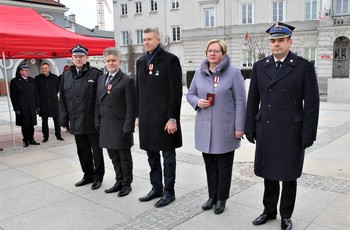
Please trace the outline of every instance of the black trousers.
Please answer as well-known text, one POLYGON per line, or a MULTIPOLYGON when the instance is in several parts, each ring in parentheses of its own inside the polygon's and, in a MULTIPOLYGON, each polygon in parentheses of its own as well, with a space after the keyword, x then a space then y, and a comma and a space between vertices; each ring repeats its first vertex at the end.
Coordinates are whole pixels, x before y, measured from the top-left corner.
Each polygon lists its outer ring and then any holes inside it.
POLYGON ((34 141, 34 127, 32 126, 21 126, 21 130, 23 138, 23 142, 25 142, 34 141))
MULTIPOLYGON (((291 218, 294 209, 297 189, 297 181, 295 180, 293 181, 282 181, 282 190, 279 211, 280 209, 280 214, 282 218, 291 218)), ((280 191, 280 185, 279 181, 264 179, 264 187, 265 187, 263 199, 264 209, 264 213, 271 215, 277 215, 277 207, 280 191)))
MULTIPOLYGON (((49 138, 49 134, 48 119, 50 117, 45 116, 42 116, 42 131, 44 140, 49 138)), ((59 123, 59 117, 57 116, 51 118, 53 118, 53 119, 55 131, 55 136, 58 137, 56 138, 61 137, 61 129, 59 123)))
POLYGON ((133 168, 133 164, 131 152, 130 148, 128 149, 119 149, 121 150, 113 149, 107 149, 108 154, 112 162, 116 176, 115 178, 117 182, 117 183, 121 183, 124 185, 129 185, 131 184, 133 180, 133 176, 132 172, 133 168))
POLYGON ((211 199, 223 201, 229 198, 230 186, 231 185, 232 173, 234 155, 234 151, 222 154, 212 154, 202 153, 205 164, 206 171, 209 196, 211 199))
POLYGON ((164 193, 167 193, 171 195, 175 195, 174 184, 175 186, 176 168, 176 154, 175 150, 167 150, 162 151, 163 157, 164 163, 163 161, 164 171, 164 187, 162 182, 162 169, 160 155, 160 151, 147 151, 148 158, 148 162, 151 170, 150 173, 150 179, 152 186, 152 190, 159 192, 163 192, 163 187, 164 189, 164 193))
POLYGON ((95 181, 103 181, 103 177, 105 172, 104 162, 102 149, 99 146, 99 134, 89 134, 87 135, 75 135, 75 139, 77 148, 77 151, 82 169, 84 173, 84 178, 91 179, 91 178, 95 181))

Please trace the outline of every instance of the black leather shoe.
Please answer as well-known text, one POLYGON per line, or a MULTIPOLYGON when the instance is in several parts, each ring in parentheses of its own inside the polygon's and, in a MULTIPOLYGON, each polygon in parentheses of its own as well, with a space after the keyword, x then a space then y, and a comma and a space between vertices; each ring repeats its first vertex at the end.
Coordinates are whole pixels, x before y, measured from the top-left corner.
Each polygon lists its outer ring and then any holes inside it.
POLYGON ((175 200, 175 195, 165 194, 161 197, 161 199, 157 201, 154 205, 156 207, 162 207, 166 206, 175 200))
POLYGON ((148 194, 140 198, 139 197, 139 201, 144 202, 149 201, 155 198, 162 197, 163 193, 161 192, 157 192, 153 190, 151 190, 148 194))
POLYGON ((101 183, 102 185, 101 181, 94 181, 91 187, 92 190, 95 190, 101 187, 101 183))
POLYGON ((23 147, 28 147, 29 146, 28 142, 23 142, 23 147))
POLYGON ((220 201, 218 200, 216 203, 214 211, 215 214, 220 214, 224 212, 225 208, 226 200, 220 201))
POLYGON ((34 140, 30 141, 29 140, 29 145, 40 145, 40 143, 39 143, 34 140))
POLYGON ((128 195, 132 190, 131 185, 124 185, 123 187, 118 194, 118 197, 122 197, 128 195))
POLYGON ((276 215, 269 215, 264 213, 262 214, 254 220, 253 219, 253 223, 252 221, 253 225, 261 225, 266 223, 267 221, 276 219, 276 215))
POLYGON ((113 187, 110 188, 105 190, 105 193, 114 193, 120 191, 123 187, 122 183, 120 183, 116 182, 113 187))
POLYGON ((44 138, 42 141, 42 143, 44 143, 48 142, 48 138, 44 138))
POLYGON ((83 186, 87 184, 91 183, 94 181, 91 179, 83 178, 83 179, 75 184, 76 187, 83 186))
POLYGON ((64 141, 64 137, 63 139, 60 135, 60 137, 55 138, 60 141, 64 141))
POLYGON ((203 204, 202 207, 203 210, 210 210, 215 203, 216 203, 214 199, 210 198, 206 201, 207 202, 203 204))
POLYGON ((281 223, 281 229, 284 230, 291 230, 292 228, 292 223, 291 219, 287 218, 282 218, 281 223))

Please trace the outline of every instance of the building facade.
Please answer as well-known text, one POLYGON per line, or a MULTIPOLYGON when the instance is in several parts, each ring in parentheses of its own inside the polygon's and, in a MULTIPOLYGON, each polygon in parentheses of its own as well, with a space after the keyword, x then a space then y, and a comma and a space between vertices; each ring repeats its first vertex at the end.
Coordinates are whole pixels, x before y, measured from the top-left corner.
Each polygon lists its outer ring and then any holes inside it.
POLYGON ((179 57, 183 68, 184 74, 197 68, 204 57, 204 46, 208 40, 215 38, 223 39, 227 42, 229 55, 233 64, 243 69, 251 69, 254 62, 270 54, 268 47, 267 35, 265 30, 278 20, 296 27, 293 34, 293 43, 291 50, 301 56, 315 63, 321 94, 327 94, 327 81, 331 78, 349 78, 350 34, 350 7, 349 0, 113 0, 115 37, 118 47, 123 55, 124 63, 122 67, 125 71, 134 73, 136 59, 142 55, 142 30, 148 27, 157 28, 161 35, 162 44, 166 49, 179 57))

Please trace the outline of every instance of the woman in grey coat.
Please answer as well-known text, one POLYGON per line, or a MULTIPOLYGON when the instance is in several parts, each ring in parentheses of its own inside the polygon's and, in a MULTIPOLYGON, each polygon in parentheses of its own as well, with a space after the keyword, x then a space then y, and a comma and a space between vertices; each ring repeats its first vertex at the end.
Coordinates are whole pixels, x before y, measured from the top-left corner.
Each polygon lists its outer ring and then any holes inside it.
POLYGON ((187 100, 196 111, 195 132, 195 148, 202 152, 206 169, 209 197, 208 201, 203 204, 203 210, 209 210, 215 205, 214 214, 221 214, 225 209, 226 201, 229 197, 234 154, 235 150, 240 147, 240 141, 244 133, 245 114, 246 104, 246 94, 240 69, 230 64, 230 59, 227 54, 227 46, 225 42, 221 40, 215 39, 208 42, 205 49, 206 58, 196 71, 188 92, 187 100))

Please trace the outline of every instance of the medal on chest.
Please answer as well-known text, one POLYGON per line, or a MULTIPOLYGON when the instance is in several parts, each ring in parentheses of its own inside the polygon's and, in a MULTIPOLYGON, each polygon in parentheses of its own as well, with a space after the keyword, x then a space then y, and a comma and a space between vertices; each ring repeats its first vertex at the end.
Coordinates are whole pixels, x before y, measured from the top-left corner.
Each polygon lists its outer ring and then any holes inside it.
POLYGON ((219 80, 219 76, 215 76, 214 81, 214 87, 216 88, 218 86, 219 80))
POLYGON ((107 89, 107 93, 110 94, 110 91, 112 87, 112 84, 108 84, 107 89))
POLYGON ((154 64, 150 64, 149 67, 149 75, 152 75, 153 65, 154 64))

